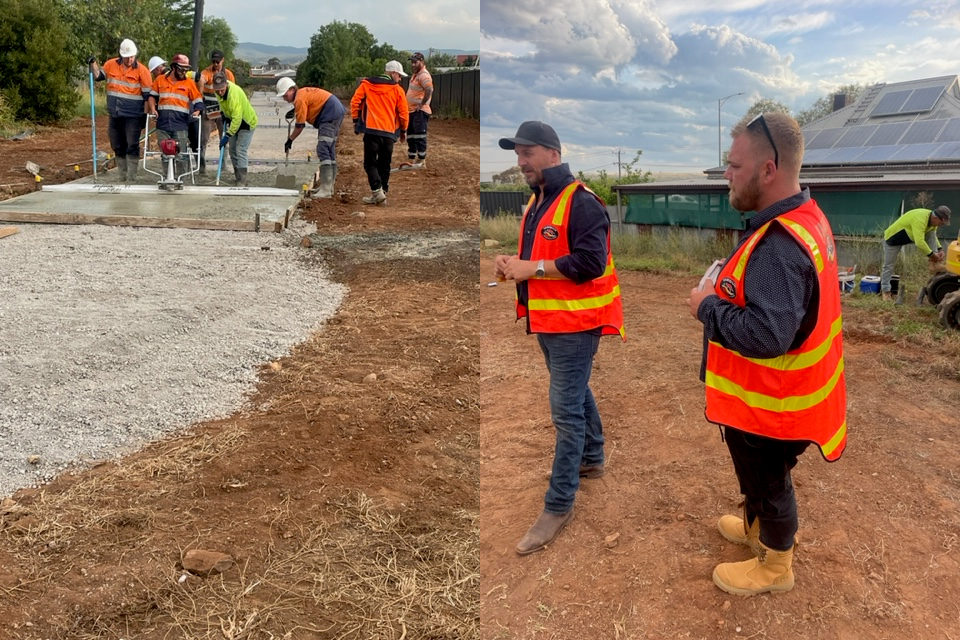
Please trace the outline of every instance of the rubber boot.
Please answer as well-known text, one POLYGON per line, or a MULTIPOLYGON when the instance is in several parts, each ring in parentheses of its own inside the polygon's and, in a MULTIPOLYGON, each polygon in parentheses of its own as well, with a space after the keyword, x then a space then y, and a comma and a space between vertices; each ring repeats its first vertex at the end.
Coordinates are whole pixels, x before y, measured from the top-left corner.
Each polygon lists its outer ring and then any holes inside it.
POLYGON ((235 185, 239 187, 247 187, 247 176, 248 168, 237 168, 235 171, 236 181, 235 185))
POLYGON ((122 183, 127 183, 127 158, 117 156, 116 160, 118 172, 118 181, 122 183))
POLYGON ((326 198, 331 198, 333 194, 334 182, 334 167, 331 165, 321 165, 319 168, 319 185, 311 191, 311 197, 315 199, 326 198))
POLYGON ((779 551, 768 548, 758 540, 758 556, 748 560, 735 563, 723 563, 718 565, 713 572, 713 582, 723 591, 736 595, 749 596, 769 592, 776 593, 790 591, 794 586, 794 575, 792 571, 792 562, 796 544, 787 551, 779 551))
POLYGON ((755 555, 758 555, 759 533, 759 517, 754 517, 748 530, 745 524, 747 516, 744 509, 744 517, 729 515, 721 516, 717 524, 717 527, 722 536, 729 541, 738 544, 748 546, 755 555))
POLYGON ((137 159, 132 161, 128 159, 127 166, 127 182, 131 184, 137 184, 138 163, 137 159))
POLYGON ((386 201, 386 195, 382 188, 372 191, 370 196, 364 197, 363 196, 362 201, 366 204, 374 204, 379 205, 386 201))
POLYGON ((204 174, 206 174, 206 166, 205 157, 201 156, 199 163, 199 173, 204 174))

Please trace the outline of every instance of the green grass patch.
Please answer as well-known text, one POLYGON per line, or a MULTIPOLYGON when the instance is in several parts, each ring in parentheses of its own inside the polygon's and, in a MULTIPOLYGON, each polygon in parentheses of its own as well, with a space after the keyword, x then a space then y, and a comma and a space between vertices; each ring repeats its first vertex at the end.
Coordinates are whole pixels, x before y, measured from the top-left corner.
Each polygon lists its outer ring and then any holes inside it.
MULTIPOLYGON (((82 89, 78 89, 79 97, 74 114, 77 117, 90 117, 90 100, 89 85, 87 84, 82 89)), ((105 89, 99 85, 95 85, 94 96, 94 104, 97 115, 102 115, 106 113, 106 98, 105 89)))

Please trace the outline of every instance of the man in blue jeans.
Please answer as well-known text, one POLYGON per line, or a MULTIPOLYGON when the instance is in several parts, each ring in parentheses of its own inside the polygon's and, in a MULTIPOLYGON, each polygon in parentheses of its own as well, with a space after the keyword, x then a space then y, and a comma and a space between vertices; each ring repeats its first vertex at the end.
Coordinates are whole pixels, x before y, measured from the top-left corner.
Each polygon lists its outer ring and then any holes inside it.
POLYGON ((561 162, 561 141, 552 127, 536 120, 522 123, 515 137, 499 139, 500 148, 514 150, 526 181, 533 191, 521 224, 518 255, 498 255, 495 260, 495 277, 517 282, 517 319, 526 318, 527 332, 536 334, 550 376, 549 397, 552 420, 556 429, 555 454, 543 512, 516 547, 517 554, 526 555, 543 549, 554 540, 573 517, 574 499, 581 477, 596 478, 604 474, 603 426, 589 382, 594 357, 602 335, 625 335, 619 285, 610 250, 609 219, 604 202, 573 176, 567 164, 561 162))

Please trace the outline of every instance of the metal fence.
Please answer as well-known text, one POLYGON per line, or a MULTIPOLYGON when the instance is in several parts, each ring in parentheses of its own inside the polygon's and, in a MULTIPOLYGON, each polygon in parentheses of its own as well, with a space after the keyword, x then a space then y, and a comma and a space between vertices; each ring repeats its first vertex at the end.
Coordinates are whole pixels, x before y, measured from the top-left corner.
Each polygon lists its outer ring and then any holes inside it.
POLYGON ((480 191, 480 200, 481 212, 483 217, 495 217, 502 213, 512 214, 518 216, 522 215, 524 209, 531 195, 530 191, 480 191))
POLYGON ((434 90, 434 95, 431 106, 434 113, 442 112, 456 108, 460 109, 466 117, 479 119, 480 105, 480 72, 478 68, 462 71, 454 71, 433 76, 434 90))

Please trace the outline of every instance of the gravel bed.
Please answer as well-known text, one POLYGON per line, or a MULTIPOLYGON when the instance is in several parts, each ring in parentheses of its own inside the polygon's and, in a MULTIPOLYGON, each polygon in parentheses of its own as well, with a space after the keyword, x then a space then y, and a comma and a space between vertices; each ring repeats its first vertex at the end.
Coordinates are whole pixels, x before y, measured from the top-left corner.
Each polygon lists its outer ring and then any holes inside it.
POLYGON ((310 261, 296 244, 304 230, 277 234, 94 226, 20 225, 20 233, 0 240, 0 496, 44 482, 73 464, 118 456, 193 423, 230 414, 241 408, 256 382, 259 366, 283 355, 314 332, 338 309, 347 289, 329 280, 322 264, 310 261))

